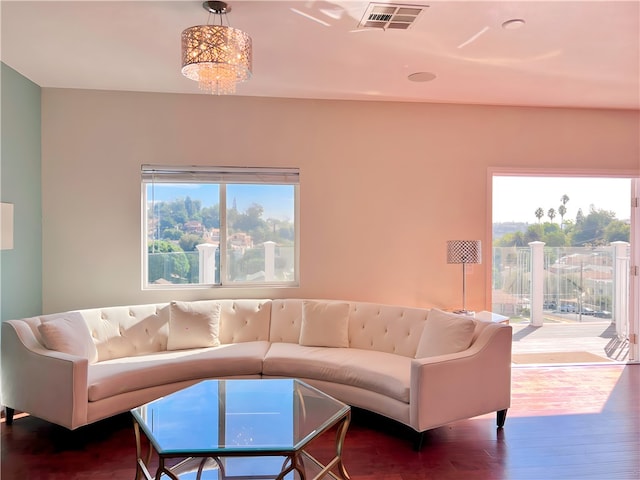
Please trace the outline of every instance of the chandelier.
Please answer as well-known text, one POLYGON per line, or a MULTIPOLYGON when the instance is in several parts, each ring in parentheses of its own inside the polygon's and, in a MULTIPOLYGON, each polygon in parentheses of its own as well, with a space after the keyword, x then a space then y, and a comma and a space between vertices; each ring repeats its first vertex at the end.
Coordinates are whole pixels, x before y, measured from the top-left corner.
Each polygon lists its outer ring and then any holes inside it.
POLYGON ((252 42, 250 36, 240 30, 222 24, 222 18, 232 9, 223 1, 207 1, 202 4, 203 8, 212 14, 219 16, 219 25, 199 25, 185 29, 182 33, 182 74, 188 78, 199 83, 199 88, 213 94, 233 94, 236 90, 236 84, 248 80, 252 74, 252 42))

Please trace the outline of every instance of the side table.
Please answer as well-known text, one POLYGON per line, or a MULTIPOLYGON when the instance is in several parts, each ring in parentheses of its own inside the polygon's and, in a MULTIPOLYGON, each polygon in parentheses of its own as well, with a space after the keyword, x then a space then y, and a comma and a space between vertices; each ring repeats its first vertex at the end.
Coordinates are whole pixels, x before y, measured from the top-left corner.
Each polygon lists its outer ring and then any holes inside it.
POLYGON ((481 311, 475 313, 474 317, 480 320, 492 322, 496 323, 500 323, 508 325, 510 318, 506 316, 491 312, 487 311, 481 311))

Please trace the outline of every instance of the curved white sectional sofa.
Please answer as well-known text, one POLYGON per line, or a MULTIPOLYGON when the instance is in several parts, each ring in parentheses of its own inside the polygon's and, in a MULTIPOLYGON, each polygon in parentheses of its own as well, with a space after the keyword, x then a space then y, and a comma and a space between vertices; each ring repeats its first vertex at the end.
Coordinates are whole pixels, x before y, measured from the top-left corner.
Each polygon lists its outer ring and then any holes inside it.
POLYGON ((503 425, 510 404, 512 327, 432 310, 369 303, 292 299, 238 299, 97 308, 2 322, 2 402, 7 409, 7 423, 11 425, 14 409, 72 429, 121 413, 206 378, 244 378, 297 377, 348 404, 394 419, 419 433, 458 420, 497 411, 499 428, 503 425), (78 351, 77 338, 52 351, 49 326, 63 325, 56 335, 61 336, 71 326, 71 337, 86 330, 91 339, 86 351, 78 351), (189 323, 191 317, 184 317, 185 310, 213 312, 201 333, 202 323, 189 323))

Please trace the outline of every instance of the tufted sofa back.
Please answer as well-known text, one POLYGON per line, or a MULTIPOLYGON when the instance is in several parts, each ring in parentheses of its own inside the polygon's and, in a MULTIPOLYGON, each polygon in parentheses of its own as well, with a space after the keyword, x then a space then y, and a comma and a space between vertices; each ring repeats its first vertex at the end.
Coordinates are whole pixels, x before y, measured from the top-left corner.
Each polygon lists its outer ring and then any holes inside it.
MULTIPOLYGON (((170 308, 168 303, 130 306, 120 306, 79 310, 86 322, 98 350, 98 361, 157 352, 166 350, 169 331, 170 308)), ((220 327, 219 336, 221 344, 235 343, 259 340, 268 341, 271 311, 271 300, 250 299, 246 300, 225 300, 218 301, 221 305, 220 327)), ((45 315, 26 319, 39 343, 44 344, 37 327, 39 324, 66 315, 62 313, 45 315)))
MULTIPOLYGON (((168 304, 149 304, 147 305, 123 306, 78 310, 86 322, 98 351, 98 361, 155 352, 165 350, 167 344, 169 311, 168 304)), ((64 312, 23 319, 30 327, 36 340, 42 345, 45 345, 37 327, 40 323, 67 316, 69 312, 64 312)))
POLYGON ((367 349, 397 354, 414 358, 429 310, 427 309, 385 305, 369 303, 351 303, 349 322, 349 335, 350 347, 354 348, 367 349))
MULTIPOLYGON (((349 302, 349 341, 350 347, 355 348, 388 352, 410 357, 414 357, 429 309, 413 308, 361 302, 349 302)), ((303 299, 278 299, 272 301, 270 340, 276 342, 298 343, 302 321, 303 299)))
MULTIPOLYGON (((130 306, 124 306, 79 310, 87 324, 98 350, 98 361, 163 351, 167 348, 170 308, 168 303, 130 306)), ((221 304, 221 312, 219 338, 222 344, 259 341, 298 343, 302 323, 303 299, 247 299, 237 300, 215 300, 221 304)), ((360 302, 349 302, 348 333, 350 347, 398 354, 414 358, 429 310, 425 308, 406 307, 360 302)), ((25 319, 39 342, 43 343, 37 327, 41 322, 60 317, 63 313, 25 319)), ((486 322, 477 322, 475 340, 486 322)))

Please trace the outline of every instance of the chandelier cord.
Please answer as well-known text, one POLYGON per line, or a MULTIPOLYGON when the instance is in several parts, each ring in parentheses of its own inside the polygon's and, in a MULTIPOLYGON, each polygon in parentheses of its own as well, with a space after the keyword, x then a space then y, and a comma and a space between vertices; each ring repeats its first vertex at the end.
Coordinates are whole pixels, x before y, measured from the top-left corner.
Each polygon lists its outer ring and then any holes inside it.
POLYGON ((215 16, 219 17, 219 21, 218 25, 223 26, 224 26, 223 16, 225 19, 226 17, 226 22, 228 27, 230 27, 231 26, 227 14, 210 12, 207 21, 207 25, 214 25, 215 19, 214 17, 213 21, 214 19, 213 23, 210 17, 215 16))

